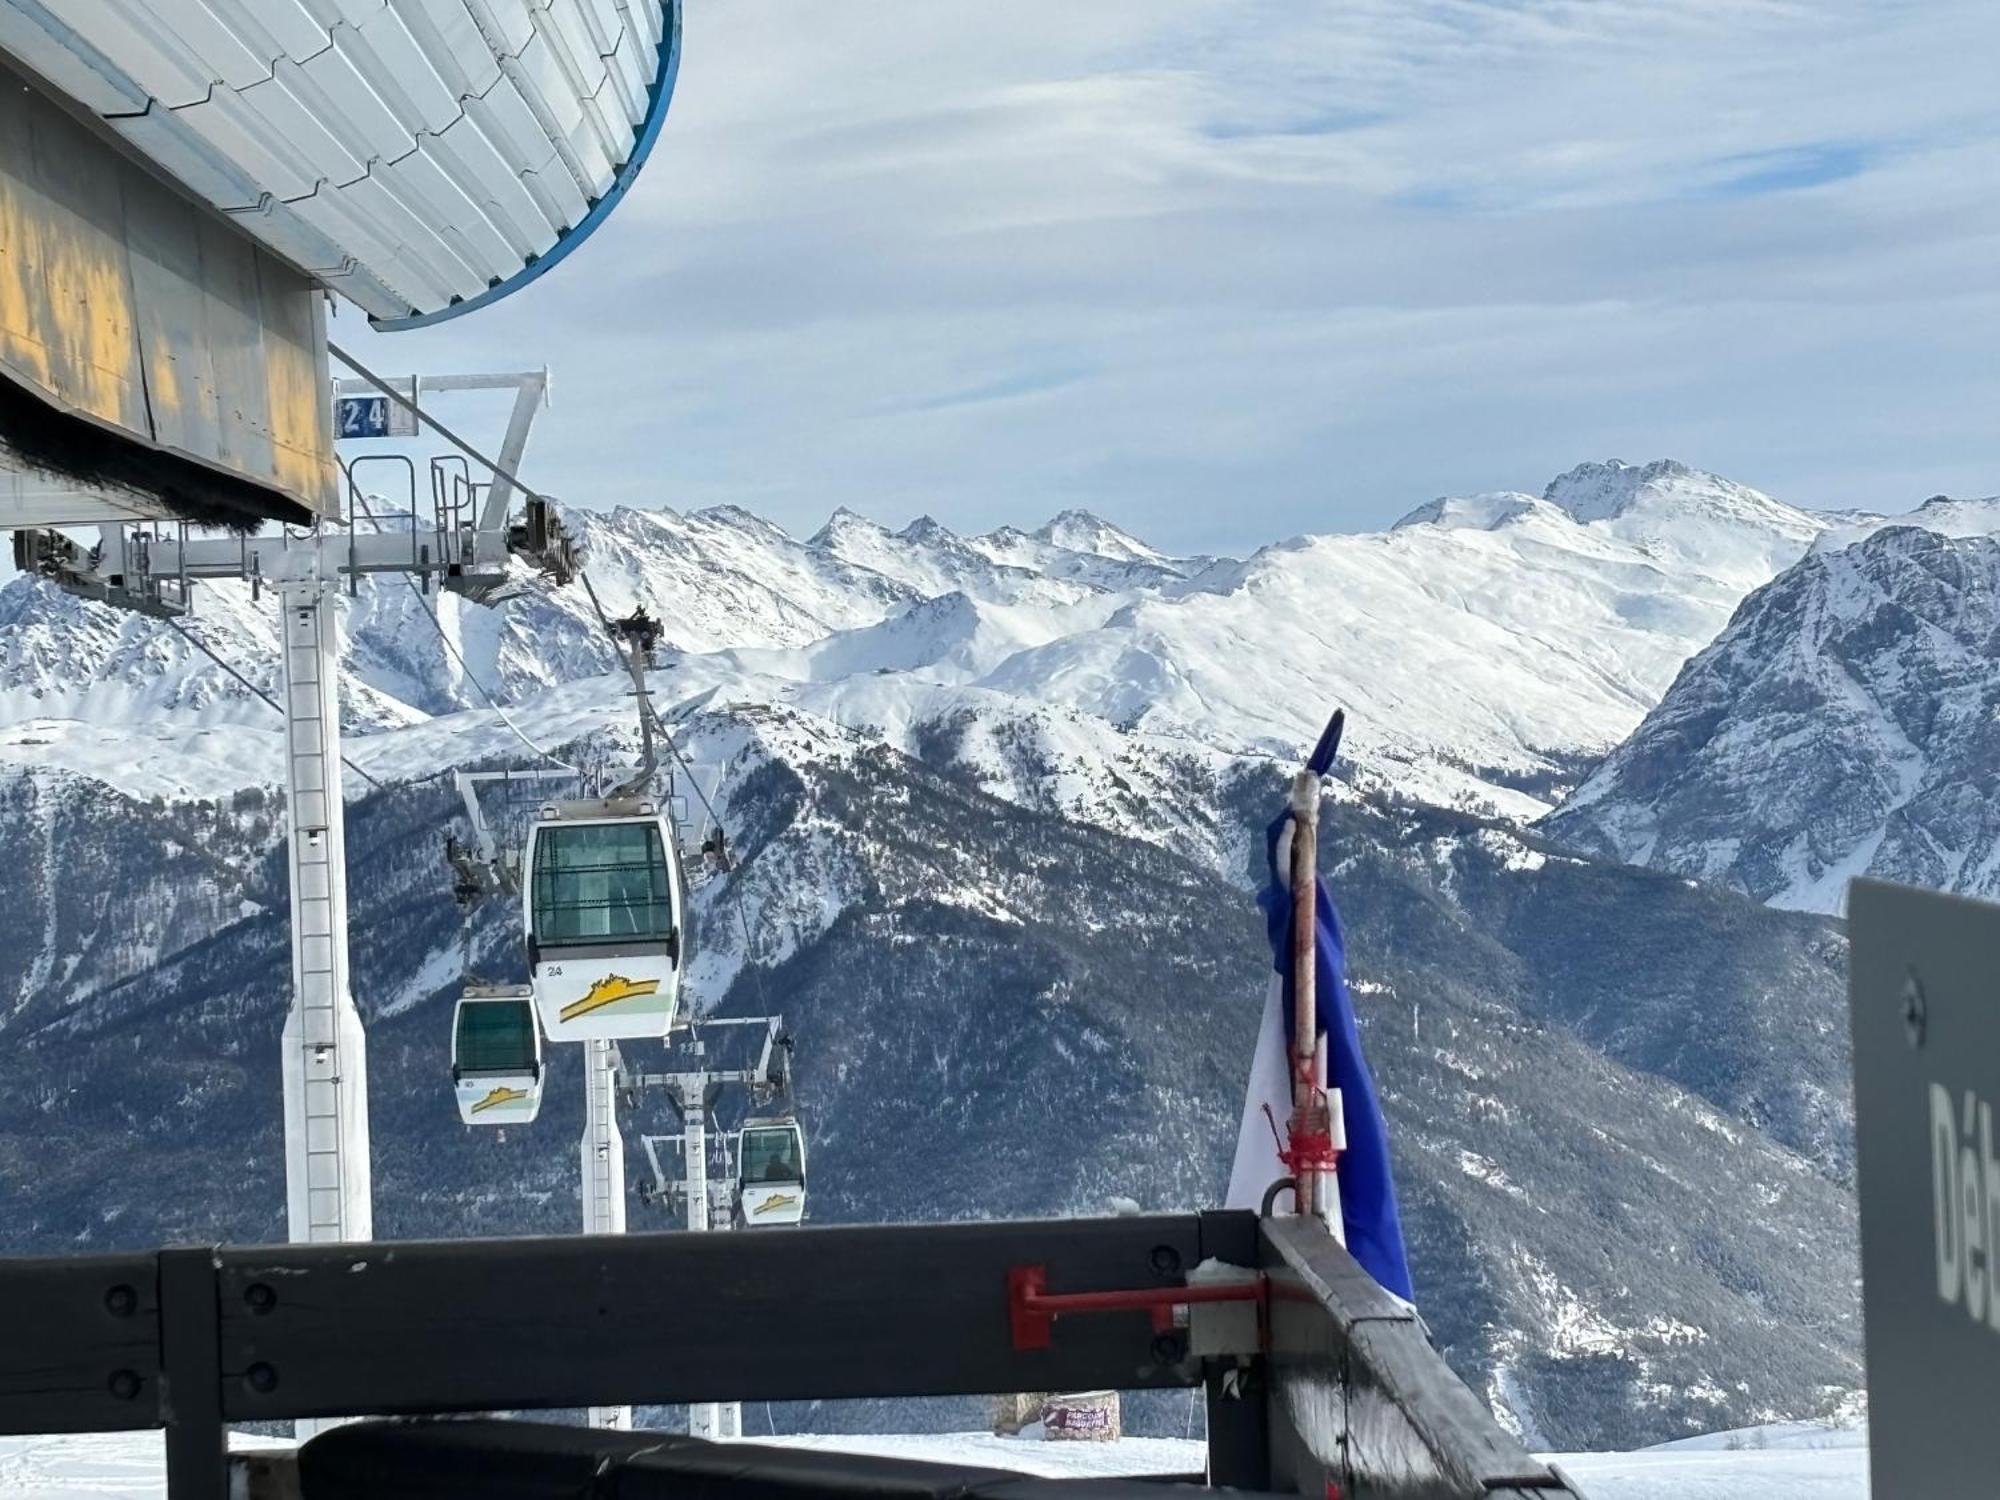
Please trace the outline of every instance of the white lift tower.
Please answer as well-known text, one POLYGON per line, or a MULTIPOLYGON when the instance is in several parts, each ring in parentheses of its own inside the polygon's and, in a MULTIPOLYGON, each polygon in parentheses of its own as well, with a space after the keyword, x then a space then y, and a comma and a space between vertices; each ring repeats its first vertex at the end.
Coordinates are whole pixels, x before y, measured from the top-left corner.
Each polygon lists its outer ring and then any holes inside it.
MULTIPOLYGON (((682 1059, 693 1065, 658 1073, 620 1072, 618 1085, 631 1099, 648 1089, 662 1089, 673 1104, 683 1127, 678 1135, 648 1135, 641 1137, 653 1178, 640 1189, 648 1201, 678 1201, 684 1209, 687 1230, 699 1232, 732 1227, 735 1190, 733 1180, 713 1192, 709 1178, 709 1123, 714 1106, 725 1086, 745 1087, 756 1102, 790 1095, 791 1039, 784 1033, 782 1016, 713 1018, 699 1022, 681 1049, 682 1059), (731 1027, 762 1027, 763 1034, 756 1062, 749 1067, 732 1069, 708 1067, 703 1032, 731 1027), (669 1181, 660 1159, 659 1146, 676 1143, 681 1150, 682 1176, 678 1182, 669 1181)), ((708 1401, 689 1405, 689 1433, 695 1437, 734 1438, 741 1437, 741 1403, 708 1401)))
MULTIPOLYGON (((520 519, 507 514, 532 418, 546 396, 547 372, 424 380, 429 391, 512 388, 517 400, 497 468, 506 475, 481 496, 464 480, 432 484, 433 514, 427 527, 411 514, 406 530, 363 529, 363 518, 350 514, 348 526, 268 536, 198 537, 184 523, 101 527, 99 544, 87 550, 63 532, 24 529, 15 533, 16 564, 76 594, 160 618, 178 618, 192 612, 194 583, 218 579, 246 580, 255 594, 274 587, 280 607, 292 936, 293 994, 283 1033, 283 1077, 289 1238, 296 1242, 332 1242, 372 1238, 365 1040, 349 979, 342 769, 339 741, 336 589, 366 574, 403 574, 425 593, 441 588, 478 600, 497 598, 516 585, 510 562, 519 557, 559 584, 574 576, 575 558, 558 518, 545 500, 529 496, 520 519)), ((339 385, 343 396, 358 388, 433 426, 408 395, 372 378, 339 385)), ((367 509, 349 477, 350 507, 367 509)))
MULTIPOLYGON (((587 1235, 622 1234, 626 1231, 626 1179, 624 1145, 616 1114, 617 1096, 615 1081, 620 1064, 616 1041, 592 1040, 585 1044, 585 1122, 581 1142, 583 1232, 587 1235)), ((592 1427, 627 1430, 634 1424, 631 1405, 589 1408, 588 1421, 592 1427)))

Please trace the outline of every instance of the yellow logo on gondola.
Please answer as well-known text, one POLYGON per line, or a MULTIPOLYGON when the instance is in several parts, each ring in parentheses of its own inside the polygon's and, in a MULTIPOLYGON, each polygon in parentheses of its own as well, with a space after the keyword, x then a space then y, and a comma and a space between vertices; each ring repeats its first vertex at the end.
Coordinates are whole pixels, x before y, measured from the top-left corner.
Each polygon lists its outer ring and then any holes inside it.
POLYGON ((564 1007, 559 1014, 559 1021, 564 1023, 634 998, 653 995, 658 992, 660 980, 636 981, 614 974, 596 981, 582 998, 564 1007))
POLYGON ((523 1101, 531 1098, 528 1090, 501 1085, 495 1087, 487 1096, 471 1107, 470 1113, 477 1114, 488 1110, 523 1101))
POLYGON ((793 1207, 799 1202, 796 1194, 778 1194, 767 1198, 752 1211, 756 1216, 772 1211, 793 1207))

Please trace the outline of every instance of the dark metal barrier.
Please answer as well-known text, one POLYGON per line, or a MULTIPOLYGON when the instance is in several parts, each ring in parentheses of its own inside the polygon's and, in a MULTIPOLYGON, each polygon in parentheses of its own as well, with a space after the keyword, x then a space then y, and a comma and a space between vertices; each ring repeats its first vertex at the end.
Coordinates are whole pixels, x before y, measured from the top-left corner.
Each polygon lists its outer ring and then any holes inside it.
POLYGON ((1090 1220, 794 1230, 760 1235, 682 1234, 212 1249, 0 1262, 0 1434, 166 1428, 171 1500, 219 1500, 226 1491, 224 1423, 323 1416, 425 1414, 738 1399, 821 1399, 1206 1385, 1211 1483, 1352 1500, 1437 1500, 1566 1495, 1558 1479, 1518 1448, 1429 1347, 1418 1324, 1321 1232, 1298 1221, 1216 1213, 1090 1220), (1205 1261, 1266 1273, 1252 1299, 1210 1303, 1176 1319, 1159 1293, 1185 1284, 1205 1261), (1045 1340, 1022 1340, 1017 1303, 1024 1266, 1059 1309, 1045 1340))
POLYGON ((1525 1451, 1434 1351, 1412 1311, 1380 1288, 1338 1243, 1302 1219, 1272 1219, 1262 1223, 1263 1263, 1269 1278, 1270 1344, 1264 1371, 1269 1382, 1270 1488, 1307 1495, 1338 1494, 1360 1500, 1431 1500, 1435 1497, 1492 1497, 1496 1500, 1550 1500, 1572 1493, 1553 1471, 1525 1451))
POLYGON ((157 1255, 137 1254, 0 1260, 0 1433, 21 1434, 111 1431, 157 1426, 161 1353, 157 1255))
POLYGON ((1147 1318, 1136 1314, 1080 1326, 1050 1350, 1019 1352, 1010 1341, 1006 1291, 1009 1266, 1054 1252, 1052 1273, 1076 1288, 1174 1280, 1202 1258, 1202 1220, 1187 1216, 1080 1221, 794 1230, 772 1235, 667 1234, 222 1251, 218 1257, 224 1414, 232 1420, 647 1403, 986 1393, 1003 1390, 1183 1386, 1196 1380, 1173 1348, 1157 1348, 1147 1318))

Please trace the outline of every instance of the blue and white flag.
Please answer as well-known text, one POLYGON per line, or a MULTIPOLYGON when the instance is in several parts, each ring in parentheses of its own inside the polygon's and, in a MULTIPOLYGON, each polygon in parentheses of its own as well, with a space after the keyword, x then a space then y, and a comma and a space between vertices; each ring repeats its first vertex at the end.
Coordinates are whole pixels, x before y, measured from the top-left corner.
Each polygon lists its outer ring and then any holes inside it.
MULTIPOLYGON (((1329 1089, 1340 1089, 1346 1140, 1337 1175, 1345 1242, 1350 1253, 1384 1288, 1406 1301, 1414 1301, 1392 1173, 1386 1126, 1362 1049, 1344 970, 1344 942, 1337 911, 1324 879, 1316 879, 1317 934, 1316 1023, 1327 1039, 1329 1089)), ((1292 1112, 1291 1053, 1293 1045, 1292 902, 1285 851, 1291 815, 1287 810, 1266 831, 1270 882, 1261 895, 1277 973, 1270 987, 1252 1067, 1227 1206, 1256 1209, 1271 1183, 1287 1175, 1264 1109, 1283 1131, 1292 1112)))

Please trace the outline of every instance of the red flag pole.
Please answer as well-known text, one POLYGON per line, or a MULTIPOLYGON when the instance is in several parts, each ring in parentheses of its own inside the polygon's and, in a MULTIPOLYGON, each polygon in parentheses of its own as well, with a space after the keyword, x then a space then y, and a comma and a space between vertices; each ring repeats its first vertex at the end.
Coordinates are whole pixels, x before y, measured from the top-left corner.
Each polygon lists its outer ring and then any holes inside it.
POLYGON ((1316 980, 1317 952, 1316 896, 1318 776, 1307 768, 1295 774, 1291 797, 1292 831, 1290 881, 1293 900, 1292 923, 1292 959, 1294 994, 1293 1102, 1295 1111, 1309 1109, 1315 1087, 1314 1060, 1317 1033, 1316 980))
POLYGON ((1292 894, 1292 969, 1294 1000, 1292 1069, 1293 1101, 1288 1154, 1298 1212, 1319 1220, 1338 1236, 1340 1223, 1337 1189, 1338 1136, 1325 1079, 1325 1051, 1317 1021, 1317 831, 1323 774, 1337 745, 1342 716, 1337 714, 1310 762, 1294 776, 1291 792, 1290 882, 1292 894))

